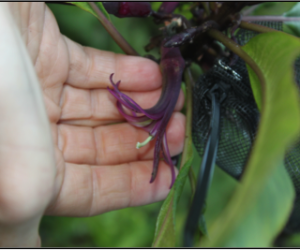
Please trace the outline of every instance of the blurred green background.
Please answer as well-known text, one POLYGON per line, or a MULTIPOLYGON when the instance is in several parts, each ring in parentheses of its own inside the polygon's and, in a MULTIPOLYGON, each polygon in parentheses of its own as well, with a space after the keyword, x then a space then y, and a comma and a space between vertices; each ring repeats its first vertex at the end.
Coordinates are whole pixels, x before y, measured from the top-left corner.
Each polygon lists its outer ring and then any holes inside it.
MULTIPOLYGON (((128 208, 116 211, 109 212, 101 215, 87 218, 80 218, 45 216, 42 220, 40 229, 40 233, 43 247, 150 247, 153 239, 156 221, 162 201, 148 206, 128 208)), ((55 4, 48 4, 56 18, 62 34, 83 45, 119 53, 123 53, 117 45, 111 38, 96 18, 90 14, 74 6, 55 4)), ((135 18, 119 19, 112 16, 111 18, 113 23, 125 38, 137 51, 142 56, 149 54, 144 51, 144 47, 149 41, 151 37, 159 33, 158 26, 154 24, 150 18, 135 18)), ((208 227, 223 209, 228 201, 234 189, 238 184, 234 179, 218 168, 216 168, 212 184, 208 195, 206 212, 205 217, 208 227)), ((178 208, 176 229, 177 227, 177 234, 181 236, 190 198, 190 187, 187 180, 184 188, 178 208)), ((281 5, 272 3, 268 3, 257 10, 257 15, 271 14, 281 14, 291 8, 296 3, 281 3, 281 5)), ((284 243, 287 246, 300 246, 300 241, 299 234, 292 237, 284 243)), ((197 156, 193 163, 195 171, 199 168, 201 159, 197 156)), ((150 51, 153 56, 158 57, 158 50, 150 51)), ((178 237, 177 246, 181 246, 181 237, 178 237)))

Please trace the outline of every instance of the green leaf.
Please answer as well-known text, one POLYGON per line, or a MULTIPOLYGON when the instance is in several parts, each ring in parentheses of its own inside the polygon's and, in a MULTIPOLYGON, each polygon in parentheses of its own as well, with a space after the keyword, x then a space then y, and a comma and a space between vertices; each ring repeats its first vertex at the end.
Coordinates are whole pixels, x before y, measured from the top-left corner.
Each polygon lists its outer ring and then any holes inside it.
POLYGON ((152 247, 175 247, 176 240, 175 227, 175 217, 177 205, 179 199, 187 176, 194 156, 190 156, 189 160, 186 162, 180 171, 172 188, 168 196, 164 202, 160 210, 157 220, 156 228, 153 242, 152 247))
POLYGON ((206 225, 206 221, 204 215, 205 214, 201 214, 199 221, 199 228, 202 235, 207 237, 208 235, 208 233, 206 225))
MULTIPOLYGON (((283 31, 284 31, 293 35, 300 37, 300 22, 294 21, 290 21, 292 22, 285 22, 283 25, 283 31)), ((285 17, 300 17, 300 3, 297 3, 291 10, 285 13, 284 14, 285 17)))
POLYGON ((158 10, 160 6, 163 2, 151 2, 153 1, 150 2, 152 10, 154 11, 158 11, 158 10))
MULTIPOLYGON (((247 209, 247 213, 243 215, 237 213, 233 221, 229 222, 231 226, 223 228, 224 235, 221 237, 215 238, 215 231, 210 233, 210 242, 206 241, 204 247, 225 247, 232 248, 236 247, 240 248, 245 247, 270 247, 273 240, 282 228, 291 209, 294 196, 294 190, 290 178, 282 164, 275 168, 275 171, 272 172, 263 185, 260 193, 256 198, 255 203, 252 203, 247 209), (229 233, 225 231, 229 229, 229 233)), ((225 221, 218 220, 218 224, 225 221)))
POLYGON ((252 15, 281 15, 285 12, 291 9, 295 4, 295 2, 265 2, 261 4, 252 12, 251 16, 252 15))
POLYGON ((192 3, 190 2, 181 2, 179 6, 175 9, 174 14, 178 14, 182 15, 187 19, 189 20, 193 18, 193 16, 190 10, 192 8, 190 8, 192 3))
MULTIPOLYGON (((206 240, 201 246, 206 247, 265 247, 269 246, 278 233, 282 230, 292 208, 294 193, 292 182, 283 166, 285 151, 294 141, 299 133, 300 125, 300 111, 297 86, 294 82, 292 65, 296 57, 300 52, 300 40, 282 32, 272 32, 258 35, 242 48, 254 61, 263 73, 265 86, 262 86, 261 115, 258 133, 240 185, 236 190, 231 200, 221 215, 213 224, 209 230, 210 241, 206 240)), ((251 68, 247 66, 252 87, 256 88, 259 83, 257 77, 251 68)))
POLYGON ((179 199, 182 192, 185 181, 187 177, 194 157, 193 152, 193 148, 191 132, 192 120, 192 97, 191 84, 187 83, 187 104, 186 111, 187 109, 186 120, 186 136, 184 148, 182 156, 181 167, 179 173, 171 190, 169 194, 163 204, 160 210, 157 220, 156 228, 153 242, 151 247, 175 247, 176 240, 175 227, 175 220, 176 210, 179 199))
MULTIPOLYGON (((92 14, 96 17, 99 18, 97 14, 95 12, 91 7, 88 2, 67 2, 77 6, 78 7, 92 14)), ((94 2, 101 11, 109 21, 111 21, 110 16, 107 12, 102 3, 103 2, 94 2)))

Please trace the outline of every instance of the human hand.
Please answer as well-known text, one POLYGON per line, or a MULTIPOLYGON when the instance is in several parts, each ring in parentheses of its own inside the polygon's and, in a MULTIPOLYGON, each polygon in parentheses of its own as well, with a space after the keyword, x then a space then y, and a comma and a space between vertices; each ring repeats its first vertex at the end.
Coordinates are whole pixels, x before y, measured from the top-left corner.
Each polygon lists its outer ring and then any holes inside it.
MULTIPOLYGON (((161 90, 161 76, 158 66, 153 62, 143 58, 120 55, 81 46, 60 34, 55 18, 44 3, 0 3, 0 30, 1 34, 0 45, 0 70, 1 74, 0 89, 0 246, 39 246, 38 227, 42 214, 70 216, 89 216, 124 207, 143 205, 164 199, 168 193, 171 180, 171 174, 168 166, 164 162, 160 163, 158 175, 154 183, 150 184, 154 145, 154 141, 139 150, 135 148, 136 142, 147 138, 147 133, 126 123, 116 108, 116 101, 105 88, 110 85, 109 75, 115 72, 114 79, 122 81, 120 88, 144 108, 152 107, 159 98, 161 90)), ((176 111, 170 121, 167 131, 168 142, 171 155, 179 154, 183 147, 185 117, 176 111)), ((176 108, 178 112, 183 106, 183 96, 181 92, 176 108)))

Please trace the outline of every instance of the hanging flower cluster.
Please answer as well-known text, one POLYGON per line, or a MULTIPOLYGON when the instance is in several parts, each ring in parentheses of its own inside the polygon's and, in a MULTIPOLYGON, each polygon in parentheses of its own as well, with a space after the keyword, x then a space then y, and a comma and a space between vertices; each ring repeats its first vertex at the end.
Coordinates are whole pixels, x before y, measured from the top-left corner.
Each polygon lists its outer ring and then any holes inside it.
POLYGON ((162 156, 171 169, 172 176, 171 187, 175 180, 175 167, 172 162, 169 150, 167 143, 166 128, 175 107, 180 91, 183 71, 184 69, 185 63, 178 48, 166 48, 162 46, 161 49, 161 58, 160 67, 162 72, 163 80, 162 93, 159 100, 155 106, 149 109, 143 109, 133 100, 119 90, 120 80, 116 83, 113 82, 113 74, 111 74, 110 79, 113 89, 106 88, 117 100, 117 108, 122 115, 128 122, 137 127, 142 128, 148 132, 149 132, 149 137, 142 143, 138 142, 136 147, 139 148, 145 145, 151 140, 156 139, 154 153, 153 170, 150 183, 154 181, 157 174, 160 157, 162 156), (131 114, 128 113, 124 108, 130 110, 131 114))

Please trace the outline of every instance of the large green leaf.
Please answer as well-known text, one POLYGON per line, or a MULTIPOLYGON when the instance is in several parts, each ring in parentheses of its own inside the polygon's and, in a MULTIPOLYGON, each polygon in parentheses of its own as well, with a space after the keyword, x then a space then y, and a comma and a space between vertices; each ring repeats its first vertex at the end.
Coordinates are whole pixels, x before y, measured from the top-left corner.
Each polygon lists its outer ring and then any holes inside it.
MULTIPOLYGON (((292 34, 296 36, 300 37, 300 22, 294 21, 290 21, 292 22, 285 22, 283 25, 283 29, 284 31, 292 34)), ((297 3, 291 10, 285 13, 284 14, 285 17, 300 17, 300 3, 297 3)))
POLYGON ((299 132, 300 126, 300 112, 298 96, 298 91, 293 78, 293 63, 296 57, 300 52, 300 40, 282 32, 272 32, 258 35, 242 48, 254 61, 260 69, 264 77, 263 86, 259 88, 258 78, 251 68, 247 67, 252 87, 256 90, 256 99, 261 107, 261 117, 257 136, 242 180, 225 210, 213 224, 209 231, 210 239, 203 242, 202 247, 269 247, 274 238, 282 229, 291 211, 294 195, 292 183, 283 166, 283 161, 286 148, 294 141, 299 132), (264 91, 259 95, 260 88, 264 91))
MULTIPOLYGON (((192 98, 191 83, 187 83, 186 93, 187 97, 186 116, 186 136, 184 148, 182 156, 181 167, 179 173, 173 186, 169 194, 163 204, 159 213, 157 220, 156 228, 153 242, 152 247, 175 247, 176 240, 175 227, 175 218, 177 205, 181 194, 192 163, 194 157, 193 155, 192 134, 191 130, 192 122, 192 98)), ((191 74, 185 73, 186 78, 191 76, 191 74)))
MULTIPOLYGON (((77 6, 78 7, 92 14, 96 17, 99 18, 97 14, 95 12, 91 7, 88 2, 68 2, 70 3, 77 6)), ((110 17, 103 5, 102 2, 94 2, 101 11, 106 17, 109 21, 110 19, 110 17)))

